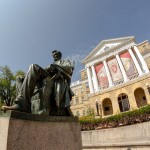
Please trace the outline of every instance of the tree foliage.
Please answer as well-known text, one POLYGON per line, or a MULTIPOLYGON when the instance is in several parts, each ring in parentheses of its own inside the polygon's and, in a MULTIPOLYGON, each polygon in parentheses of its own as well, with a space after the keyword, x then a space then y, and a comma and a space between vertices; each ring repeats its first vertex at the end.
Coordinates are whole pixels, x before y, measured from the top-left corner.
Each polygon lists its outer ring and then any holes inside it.
POLYGON ((10 69, 8 66, 3 66, 5 67, 0 67, 0 98, 2 102, 6 102, 4 103, 8 106, 12 105, 14 100, 16 96, 16 87, 15 80, 17 75, 22 75, 26 74, 24 72, 20 70, 15 73, 15 76, 14 74, 10 69))
POLYGON ((146 105, 146 106, 131 111, 125 112, 115 115, 104 118, 98 118, 84 117, 80 117, 81 130, 96 130, 109 128, 113 128, 123 126, 131 125, 144 122, 150 121, 150 105, 146 105))
POLYGON ((93 108, 89 106, 88 107, 86 114, 88 114, 85 116, 90 116, 94 118, 95 117, 95 113, 93 108))
POLYGON ((15 76, 15 80, 16 78, 16 77, 20 75, 24 77, 25 76, 25 72, 21 70, 17 70, 19 71, 16 71, 15 76))

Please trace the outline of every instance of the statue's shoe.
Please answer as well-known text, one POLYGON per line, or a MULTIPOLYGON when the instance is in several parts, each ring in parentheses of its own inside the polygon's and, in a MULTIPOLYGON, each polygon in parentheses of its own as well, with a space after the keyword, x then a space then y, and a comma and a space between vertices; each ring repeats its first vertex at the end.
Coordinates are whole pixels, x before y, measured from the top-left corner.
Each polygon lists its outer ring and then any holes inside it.
POLYGON ((5 111, 10 110, 11 110, 23 112, 26 112, 26 110, 22 108, 22 107, 17 104, 15 104, 11 106, 2 106, 1 111, 7 112, 5 111))
POLYGON ((45 110, 47 109, 42 109, 44 110, 39 110, 37 113, 37 114, 42 115, 49 115, 49 109, 45 110))

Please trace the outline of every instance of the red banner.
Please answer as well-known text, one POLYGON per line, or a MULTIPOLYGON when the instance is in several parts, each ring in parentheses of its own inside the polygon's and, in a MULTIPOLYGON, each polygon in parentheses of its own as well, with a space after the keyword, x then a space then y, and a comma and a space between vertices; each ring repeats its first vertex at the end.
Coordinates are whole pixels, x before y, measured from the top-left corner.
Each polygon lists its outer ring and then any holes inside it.
POLYGON ((121 72, 117 61, 115 57, 114 59, 110 60, 107 62, 111 75, 114 82, 117 81, 121 80, 123 77, 121 72))
POLYGON ((108 85, 109 84, 105 69, 103 64, 98 64, 100 65, 95 66, 95 70, 97 75, 98 82, 100 87, 104 87, 108 85))
POLYGON ((126 72, 127 74, 127 76, 131 76, 137 73, 137 70, 131 57, 129 53, 130 52, 125 52, 127 53, 124 53, 120 56, 123 64, 126 72))

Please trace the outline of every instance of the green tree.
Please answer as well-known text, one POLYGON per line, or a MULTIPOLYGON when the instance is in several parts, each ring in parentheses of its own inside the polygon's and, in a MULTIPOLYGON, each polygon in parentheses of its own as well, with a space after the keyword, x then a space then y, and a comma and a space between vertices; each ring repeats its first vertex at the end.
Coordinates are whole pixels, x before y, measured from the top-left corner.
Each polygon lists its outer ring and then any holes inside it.
POLYGON ((16 78, 16 77, 20 75, 24 77, 25 77, 25 72, 21 70, 17 70, 19 71, 16 71, 15 76, 15 80, 16 78))
POLYGON ((7 106, 13 105, 12 104, 15 92, 15 79, 12 72, 11 71, 8 66, 4 66, 6 67, 0 67, 0 96, 1 100, 5 102, 7 106))
POLYGON ((85 116, 90 116, 94 118, 95 116, 95 114, 94 109, 89 106, 88 107, 86 114, 88 114, 85 116))
POLYGON ((14 100, 16 96, 16 87, 15 80, 17 75, 22 75, 26 74, 22 71, 21 70, 17 71, 15 75, 13 73, 8 66, 3 66, 5 67, 0 67, 0 98, 3 103, 4 101, 7 106, 11 106, 12 105, 14 100))

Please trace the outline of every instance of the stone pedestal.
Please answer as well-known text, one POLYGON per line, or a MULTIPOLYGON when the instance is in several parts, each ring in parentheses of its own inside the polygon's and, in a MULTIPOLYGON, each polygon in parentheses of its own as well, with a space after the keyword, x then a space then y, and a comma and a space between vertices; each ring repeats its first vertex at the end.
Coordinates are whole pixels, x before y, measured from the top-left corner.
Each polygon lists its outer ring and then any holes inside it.
POLYGON ((9 112, 0 114, 0 150, 82 150, 81 134, 80 127, 78 120, 78 118, 72 117, 63 117, 39 115, 30 114, 12 111, 9 111, 9 112))

